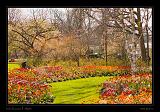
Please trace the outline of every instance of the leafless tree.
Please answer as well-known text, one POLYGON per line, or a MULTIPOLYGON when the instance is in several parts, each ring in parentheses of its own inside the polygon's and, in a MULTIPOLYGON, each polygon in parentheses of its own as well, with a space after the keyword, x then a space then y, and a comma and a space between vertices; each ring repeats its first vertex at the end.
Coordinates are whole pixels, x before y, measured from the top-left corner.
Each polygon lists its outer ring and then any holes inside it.
POLYGON ((152 32, 150 29, 149 25, 148 25, 150 18, 151 20, 152 15, 151 10, 148 8, 147 8, 143 10, 144 14, 143 18, 143 22, 146 22, 144 23, 145 25, 144 29, 143 29, 146 34, 147 48, 146 49, 147 61, 148 67, 149 65, 150 60, 149 51, 149 40, 151 40, 151 38, 150 38, 152 35, 151 36, 152 32))
MULTIPOLYGON (((132 23, 130 19, 129 18, 130 13, 129 8, 109 8, 108 13, 109 15, 112 19, 107 20, 110 22, 106 23, 105 22, 106 26, 120 29, 122 30, 123 28, 123 24, 125 24, 126 25, 125 30, 126 31, 130 34, 133 34, 132 29, 132 23), (121 16, 124 16, 124 21, 122 21, 121 16)), ((141 17, 142 19, 141 8, 134 8, 133 12, 134 14, 135 21, 134 25, 136 32, 135 34, 138 38, 139 36, 140 44, 142 59, 144 61, 146 61, 146 52, 145 48, 143 31, 142 22, 143 24, 141 17)), ((102 24, 102 21, 100 20, 95 16, 93 16, 93 15, 86 12, 88 16, 89 16, 95 20, 98 24, 102 24)), ((95 12, 99 12, 99 9, 95 10, 93 11, 95 12)))
POLYGON ((49 41, 54 38, 57 38, 58 36, 58 34, 56 34, 56 30, 54 26, 49 24, 49 23, 46 18, 46 16, 43 9, 39 10, 41 9, 33 10, 35 9, 31 10, 32 16, 28 19, 18 22, 16 26, 12 27, 13 26, 9 26, 10 28, 10 32, 14 35, 15 35, 14 39, 12 41, 20 43, 14 46, 24 51, 28 57, 34 57, 35 59, 39 59, 43 56, 50 52, 51 51, 46 50, 46 45, 47 41, 49 41))
MULTIPOLYGON (((53 53, 53 58, 57 59, 61 57, 60 54, 65 56, 66 58, 68 54, 61 54, 56 47, 53 47, 56 43, 51 41, 52 39, 60 36, 63 38, 69 37, 73 37, 69 44, 73 43, 78 41, 81 47, 80 48, 79 55, 74 56, 75 52, 71 52, 73 55, 70 57, 77 57, 76 60, 83 56, 87 57, 87 54, 90 49, 91 45, 97 46, 96 45, 100 46, 104 50, 103 53, 105 56, 106 66, 108 59, 108 55, 110 55, 111 47, 113 47, 113 43, 123 53, 123 57, 127 57, 127 52, 125 48, 127 44, 126 45, 126 41, 132 41, 132 37, 137 37, 136 42, 140 41, 141 54, 144 61, 146 60, 146 55, 148 56, 149 49, 146 51, 144 44, 144 31, 147 35, 147 44, 148 42, 148 38, 150 35, 152 29, 148 26, 148 22, 151 17, 150 11, 147 16, 147 11, 143 8, 133 8, 133 16, 134 22, 132 21, 130 8, 66 8, 62 11, 54 8, 52 9, 48 9, 35 9, 31 11, 31 16, 27 19, 17 19, 15 26, 9 24, 9 32, 10 40, 13 39, 15 40, 11 42, 17 43, 14 47, 21 49, 25 52, 27 56, 33 56, 40 57, 47 56, 47 53, 53 53), (51 46, 52 43, 53 46, 49 48, 46 46, 51 46), (135 31, 132 30, 134 26, 135 31), (123 35, 127 35, 124 38, 123 35), (48 43, 50 40, 50 45, 48 43), (142 24, 146 24, 145 26, 142 24)), ((15 21, 14 16, 12 16, 16 14, 12 14, 8 16, 10 16, 10 20, 15 21)), ((62 42, 66 39, 60 39, 59 42, 62 42)), ((69 51, 74 51, 71 46, 69 51)), ((116 53, 121 52, 117 50, 116 53)), ((13 12, 19 12, 17 11, 10 11, 13 12)))

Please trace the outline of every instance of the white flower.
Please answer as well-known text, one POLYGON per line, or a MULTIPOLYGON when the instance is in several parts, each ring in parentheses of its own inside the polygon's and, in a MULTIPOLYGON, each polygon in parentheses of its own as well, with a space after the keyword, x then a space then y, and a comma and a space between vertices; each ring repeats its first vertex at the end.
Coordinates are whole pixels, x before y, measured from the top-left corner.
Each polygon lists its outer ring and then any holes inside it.
POLYGON ((127 96, 131 97, 133 95, 131 94, 127 96))

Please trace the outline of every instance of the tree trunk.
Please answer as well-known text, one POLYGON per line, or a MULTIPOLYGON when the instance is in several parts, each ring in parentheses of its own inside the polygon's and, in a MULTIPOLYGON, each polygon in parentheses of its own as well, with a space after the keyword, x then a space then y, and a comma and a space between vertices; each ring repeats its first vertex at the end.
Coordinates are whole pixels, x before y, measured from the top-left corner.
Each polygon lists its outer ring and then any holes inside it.
POLYGON ((140 39, 141 55, 142 57, 143 62, 144 61, 146 61, 146 51, 144 42, 144 38, 142 28, 141 16, 140 12, 140 8, 137 8, 137 12, 138 24, 138 28, 140 39))
POLYGON ((104 37, 105 35, 104 39, 105 37, 105 55, 106 67, 107 65, 107 60, 108 62, 107 57, 107 33, 105 31, 104 37))
POLYGON ((122 30, 124 38, 122 42, 123 42, 122 45, 123 43, 122 48, 122 57, 124 60, 124 65, 127 66, 127 56, 131 55, 129 54, 131 53, 127 51, 130 50, 128 48, 128 44, 127 39, 128 41, 127 34, 125 31, 124 17, 125 16, 121 16, 122 18, 121 17, 122 23, 123 27, 122 25, 122 30))
POLYGON ((132 28, 133 33, 132 37, 132 41, 133 45, 132 43, 133 47, 132 45, 133 48, 130 49, 132 49, 131 52, 131 73, 133 74, 137 71, 136 64, 136 45, 135 38, 136 40, 135 35, 135 28, 134 24, 135 22, 134 18, 133 9, 131 9, 131 16, 132 26, 133 30, 132 28))
POLYGON ((146 50, 147 54, 147 65, 149 66, 150 59, 149 52, 149 39, 148 26, 148 10, 147 12, 147 16, 146 29, 147 42, 147 52, 146 50))
POLYGON ((107 57, 107 42, 108 44, 107 39, 107 32, 106 23, 107 19, 106 16, 107 10, 105 9, 103 10, 102 11, 102 23, 103 25, 102 29, 103 27, 102 31, 102 35, 104 39, 105 55, 106 67, 107 65, 107 60, 108 62, 107 57))
POLYGON ((124 65, 127 66, 127 56, 125 47, 126 43, 125 45, 125 38, 123 41, 122 49, 121 53, 122 51, 122 60, 124 61, 124 65))
POLYGON ((146 28, 147 38, 147 65, 149 66, 150 59, 149 54, 149 40, 148 27, 147 29, 148 25, 146 28))
POLYGON ((77 65, 79 68, 80 64, 80 58, 78 56, 77 61, 77 65))
POLYGON ((16 48, 15 51, 15 58, 18 59, 18 56, 16 48))

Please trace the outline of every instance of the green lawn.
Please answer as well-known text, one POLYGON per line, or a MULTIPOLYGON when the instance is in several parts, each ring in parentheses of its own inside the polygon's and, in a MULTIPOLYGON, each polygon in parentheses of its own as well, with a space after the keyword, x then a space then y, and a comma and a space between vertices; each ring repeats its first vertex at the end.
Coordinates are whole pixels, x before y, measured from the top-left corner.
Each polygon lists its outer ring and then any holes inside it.
POLYGON ((99 91, 101 88, 100 84, 101 85, 106 79, 108 79, 110 78, 106 76, 104 77, 94 77, 82 79, 73 80, 69 81, 61 82, 56 82, 51 84, 52 86, 51 92, 52 91, 54 96, 55 96, 54 104, 80 104, 82 100, 87 100, 91 98, 98 98, 99 96, 99 91))
POLYGON ((13 70, 11 69, 19 68, 21 66, 17 63, 8 63, 8 70, 13 70))

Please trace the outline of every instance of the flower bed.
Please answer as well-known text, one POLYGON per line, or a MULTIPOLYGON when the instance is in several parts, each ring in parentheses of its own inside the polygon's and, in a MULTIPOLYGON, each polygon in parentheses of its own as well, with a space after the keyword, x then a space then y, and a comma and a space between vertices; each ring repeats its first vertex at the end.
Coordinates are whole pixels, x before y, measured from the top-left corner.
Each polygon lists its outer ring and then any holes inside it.
MULTIPOLYGON (((47 67, 41 67, 33 69, 18 69, 10 70, 8 73, 8 102, 11 104, 16 103, 21 104, 19 103, 26 104, 36 104, 53 103, 54 97, 50 94, 49 90, 50 90, 48 83, 51 82, 63 81, 81 78, 84 78, 98 76, 116 76, 103 83, 103 86, 100 93, 100 99, 98 100, 92 99, 88 102, 96 103, 97 105, 97 102, 101 104, 103 103, 108 104, 128 104, 126 103, 135 104, 147 104, 152 102, 152 76, 149 72, 148 74, 141 72, 139 74, 132 76, 126 74, 129 74, 130 67, 108 66, 90 66, 74 67, 70 67, 66 68, 58 66, 56 67, 51 67, 45 66, 47 67)), ((87 103, 87 101, 84 102, 87 103)))
POLYGON ((130 67, 122 67, 114 66, 116 67, 108 66, 89 66, 75 67, 71 67, 65 68, 58 66, 51 67, 49 66, 44 66, 46 67, 41 67, 34 69, 40 74, 48 74, 49 78, 47 78, 47 82, 49 83, 50 82, 57 82, 69 80, 81 78, 93 77, 98 76, 114 76, 128 74, 129 72, 130 67))
POLYGON ((110 79, 110 80, 103 83, 103 86, 100 93, 101 93, 100 95, 101 101, 100 99, 99 103, 110 104, 151 104, 152 102, 152 75, 150 74, 138 74, 136 75, 132 75, 134 76, 129 75, 125 76, 118 76, 110 79))
POLYGON ((38 104, 53 103, 53 101, 54 97, 52 96, 48 90, 49 90, 49 85, 47 84, 45 84, 45 80, 47 77, 47 75, 39 75, 36 71, 29 69, 15 69, 13 70, 8 72, 8 103, 11 104, 38 104))

